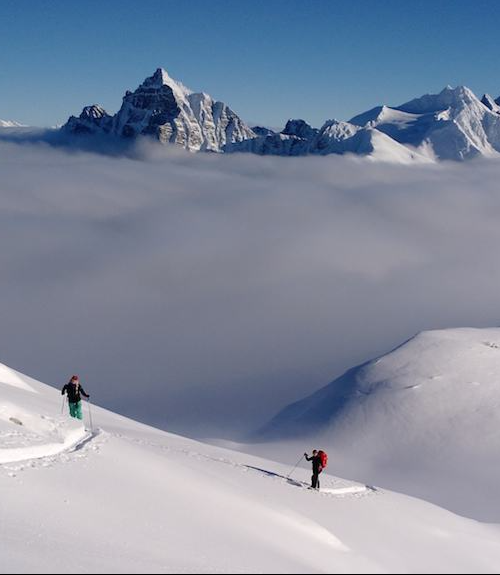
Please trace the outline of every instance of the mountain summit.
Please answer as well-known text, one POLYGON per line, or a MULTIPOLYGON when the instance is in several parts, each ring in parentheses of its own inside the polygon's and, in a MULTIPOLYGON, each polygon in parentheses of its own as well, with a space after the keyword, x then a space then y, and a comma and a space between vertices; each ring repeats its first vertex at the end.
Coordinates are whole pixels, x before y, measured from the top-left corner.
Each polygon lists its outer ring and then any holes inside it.
POLYGON ((72 117, 62 129, 72 134, 104 133, 127 139, 132 139, 142 136, 149 136, 163 144, 177 144, 190 151, 202 151, 221 152, 226 145, 255 137, 253 131, 224 103, 216 100, 204 93, 194 93, 179 82, 171 78, 166 70, 159 67, 152 76, 147 78, 135 91, 129 91, 125 94, 121 108, 115 116, 109 116, 100 106, 92 106, 85 109, 79 118, 72 117))

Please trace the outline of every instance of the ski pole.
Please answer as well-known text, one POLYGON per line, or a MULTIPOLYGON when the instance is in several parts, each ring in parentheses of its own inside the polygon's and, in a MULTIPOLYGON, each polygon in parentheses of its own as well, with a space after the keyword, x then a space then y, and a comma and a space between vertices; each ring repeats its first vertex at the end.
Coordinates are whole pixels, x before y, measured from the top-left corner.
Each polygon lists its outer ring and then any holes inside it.
POLYGON ((302 461, 303 460, 305 456, 303 455, 294 467, 287 476, 287 479, 289 479, 293 473, 302 461))
POLYGON ((89 410, 90 428, 92 433, 94 431, 93 420, 92 416, 91 403, 89 398, 87 401, 89 410))

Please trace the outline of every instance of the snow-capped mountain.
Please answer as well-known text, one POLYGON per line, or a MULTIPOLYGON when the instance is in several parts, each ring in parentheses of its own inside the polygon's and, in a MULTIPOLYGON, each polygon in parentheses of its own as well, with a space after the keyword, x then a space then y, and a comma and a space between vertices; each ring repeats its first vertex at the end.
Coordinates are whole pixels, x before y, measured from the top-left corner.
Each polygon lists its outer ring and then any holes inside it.
POLYGON ((413 100, 395 108, 385 106, 379 107, 351 119, 351 123, 359 126, 375 128, 402 144, 432 151, 435 157, 442 160, 463 160, 478 156, 492 156, 500 152, 500 118, 494 102, 484 97, 481 102, 470 89, 462 86, 455 88, 448 87, 436 95, 427 95, 413 100))
POLYGON ((308 140, 312 140, 319 134, 319 130, 312 127, 307 123, 303 120, 298 119, 294 119, 288 121, 284 129, 281 133, 285 135, 292 136, 303 139, 308 140))
POLYGON ((309 153, 323 155, 348 153, 370 157, 375 160, 403 163, 418 162, 429 162, 430 160, 427 156, 417 150, 403 145, 382 132, 370 126, 360 128, 347 122, 339 122, 334 119, 325 123, 311 143, 311 148, 309 153))
POLYGON ((0 364, 0 551, 2 572, 101 573, 117 572, 248 573, 398 573, 402 572, 443 573, 497 573, 500 560, 498 527, 469 520, 415 498, 335 477, 326 470, 322 475, 322 493, 308 491, 310 469, 300 466, 289 479, 290 466, 183 438, 138 423, 96 407, 85 404, 85 425, 69 418, 59 390, 47 386, 0 364))
POLYGON ((149 136, 163 144, 175 144, 194 152, 202 151, 290 156, 342 154, 347 153, 368 156, 374 159, 401 162, 426 162, 436 160, 464 160, 479 156, 494 156, 500 153, 500 97, 497 101, 487 94, 480 101, 468 87, 446 88, 438 94, 428 94, 396 107, 382 105, 354 117, 348 122, 333 120, 326 121, 321 128, 314 128, 302 119, 289 120, 281 133, 260 126, 252 129, 225 104, 204 93, 194 93, 179 82, 171 78, 164 69, 160 68, 134 91, 126 93, 120 110, 113 117, 98 105, 86 107, 79 117, 71 117, 62 130, 72 135, 99 134, 132 140, 140 136, 149 136))
POLYGON ((162 143, 177 144, 190 151, 203 151, 220 152, 226 145, 255 137, 251 129, 225 104, 204 93, 193 93, 179 82, 172 79, 164 69, 158 68, 154 75, 148 78, 133 92, 127 92, 124 97, 122 107, 115 116, 110 116, 100 106, 86 107, 79 118, 72 117, 62 129, 72 134, 109 134, 127 139, 131 139, 141 136, 149 136, 162 143))
POLYGON ((261 155, 294 156, 339 154, 347 153, 369 157, 375 160, 403 163, 418 162, 430 162, 430 158, 422 152, 403 145, 373 127, 360 127, 350 123, 333 120, 329 120, 319 129, 315 129, 301 120, 290 120, 282 132, 266 135, 237 143, 226 148, 225 152, 249 152, 261 155))
POLYGON ((79 117, 71 116, 64 128, 65 130, 74 134, 83 134, 110 133, 112 127, 113 119, 100 105, 94 105, 85 107, 79 117))
POLYGON ((281 133, 261 136, 256 140, 247 141, 232 146, 231 151, 249 151, 263 155, 352 154, 370 156, 374 158, 400 161, 463 160, 478 156, 494 156, 500 152, 500 106, 490 97, 486 95, 481 102, 467 87, 447 88, 437 95, 426 95, 397 107, 379 106, 353 118, 348 122, 329 120, 318 131, 300 120, 291 121, 281 133))
POLYGON ((264 429, 261 436, 267 440, 312 441, 330 450, 334 456, 337 468, 344 474, 380 483, 433 501, 464 514, 494 521, 500 521, 500 504, 496 495, 500 474, 498 455, 500 444, 500 328, 490 329, 455 329, 422 333, 389 354, 350 370, 332 383, 309 397, 286 408, 264 429))

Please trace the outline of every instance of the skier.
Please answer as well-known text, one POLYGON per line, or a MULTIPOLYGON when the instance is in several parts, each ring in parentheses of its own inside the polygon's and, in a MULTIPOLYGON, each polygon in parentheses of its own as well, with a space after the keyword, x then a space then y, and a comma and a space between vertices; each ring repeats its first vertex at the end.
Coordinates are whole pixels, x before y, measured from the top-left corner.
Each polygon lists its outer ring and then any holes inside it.
POLYGON ((88 399, 91 397, 88 395, 80 384, 78 376, 73 376, 68 384, 65 385, 62 390, 62 395, 68 394, 67 395, 69 403, 70 416, 83 421, 82 402, 81 396, 83 396, 88 399))
POLYGON ((317 450, 313 450, 311 458, 306 452, 304 455, 307 461, 312 461, 312 466, 313 472, 311 489, 320 490, 320 485, 319 476, 323 470, 322 458, 320 454, 317 450))

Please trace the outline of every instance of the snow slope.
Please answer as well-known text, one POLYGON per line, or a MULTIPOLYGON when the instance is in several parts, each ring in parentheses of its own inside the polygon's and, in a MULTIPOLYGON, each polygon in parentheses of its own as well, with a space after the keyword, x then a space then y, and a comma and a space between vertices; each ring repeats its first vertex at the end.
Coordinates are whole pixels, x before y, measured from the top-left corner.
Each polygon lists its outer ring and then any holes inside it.
MULTIPOLYGON (((97 408, 93 416, 101 431, 87 436, 80 426, 81 439, 55 456, 48 451, 42 458, 0 464, 0 572, 46 573, 151 572, 178 573, 297 573, 496 572, 500 559, 500 540, 497 527, 485 525, 455 515, 423 501, 324 475, 324 493, 309 492, 303 485, 310 472, 300 467, 291 480, 286 479, 290 467, 161 432, 97 408)), ((21 434, 27 448, 33 431, 30 421, 49 420, 58 430, 75 426, 59 415, 61 397, 58 391, 28 379, 30 389, 17 385, 17 374, 2 366, 0 405, 3 413, 19 415, 19 423, 3 421, 0 447, 10 450, 6 426, 21 434)), ((33 447, 45 441, 32 436, 33 447)))
POLYGON ((338 125, 351 126, 346 123, 335 122, 326 124, 322 127, 318 136, 313 143, 312 153, 324 155, 332 153, 350 153, 364 156, 372 160, 386 162, 405 164, 412 163, 428 163, 433 160, 422 152, 403 145, 379 130, 369 127, 354 129, 352 135, 344 139, 338 133, 338 125))
POLYGON ((328 448, 338 467, 344 473, 424 498, 463 514, 485 520, 500 522, 500 501, 498 497, 500 477, 500 329, 460 329, 425 332, 385 356, 352 369, 323 389, 285 409, 262 431, 265 440, 314 441, 328 448))

